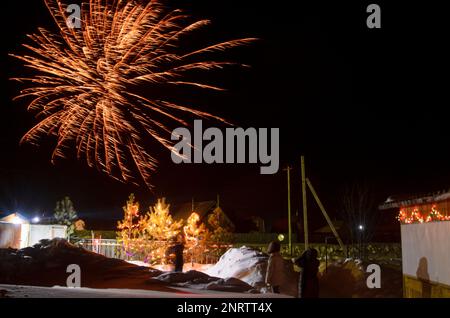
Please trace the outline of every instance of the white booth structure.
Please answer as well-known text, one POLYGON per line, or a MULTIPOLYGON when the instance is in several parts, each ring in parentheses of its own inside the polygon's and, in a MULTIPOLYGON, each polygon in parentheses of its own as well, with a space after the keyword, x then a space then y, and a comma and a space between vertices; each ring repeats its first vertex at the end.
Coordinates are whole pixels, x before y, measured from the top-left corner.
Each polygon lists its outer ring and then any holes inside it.
POLYGON ((450 190, 436 194, 399 201, 390 201, 381 206, 382 209, 399 208, 398 219, 401 225, 402 266, 404 298, 437 298, 450 297, 450 190))
POLYGON ((23 216, 17 213, 14 213, 0 219, 0 248, 15 248, 17 249, 32 246, 43 239, 66 238, 67 225, 50 225, 32 224, 23 216))

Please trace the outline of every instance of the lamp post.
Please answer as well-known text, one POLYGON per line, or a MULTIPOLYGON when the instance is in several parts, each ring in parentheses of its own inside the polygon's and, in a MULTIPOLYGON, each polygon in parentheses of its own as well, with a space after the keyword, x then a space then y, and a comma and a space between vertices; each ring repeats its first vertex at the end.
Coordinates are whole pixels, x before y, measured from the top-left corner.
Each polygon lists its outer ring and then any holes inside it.
POLYGON ((364 227, 365 226, 361 224, 358 226, 359 234, 359 243, 358 241, 359 249, 358 247, 359 251, 359 259, 362 259, 362 244, 363 246, 362 242, 364 227))
POLYGON ((292 257, 292 237, 291 218, 291 198, 290 193, 291 195, 290 184, 290 172, 292 169, 292 167, 288 166, 287 166, 285 170, 287 171, 287 181, 288 201, 288 243, 289 253, 292 257))

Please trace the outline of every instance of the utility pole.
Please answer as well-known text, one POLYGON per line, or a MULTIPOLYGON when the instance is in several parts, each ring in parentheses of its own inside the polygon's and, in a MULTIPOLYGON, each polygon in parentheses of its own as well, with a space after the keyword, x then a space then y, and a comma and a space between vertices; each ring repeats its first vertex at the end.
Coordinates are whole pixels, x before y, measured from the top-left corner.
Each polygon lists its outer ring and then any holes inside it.
POLYGON ((288 236, 289 252, 292 257, 292 238, 291 219, 291 210, 290 183, 290 172, 292 169, 289 165, 283 170, 287 171, 287 180, 288 200, 288 236))
POLYGON ((306 184, 305 164, 305 160, 304 156, 301 156, 301 173, 302 193, 303 213, 303 219, 304 223, 303 227, 304 233, 304 244, 305 250, 307 250, 309 246, 308 235, 308 226, 307 209, 307 205, 306 184))
POLYGON ((316 192, 309 179, 306 179, 307 184, 314 198, 329 226, 337 240, 345 255, 347 254, 347 252, 346 248, 341 239, 337 231, 327 213, 323 205, 316 192))

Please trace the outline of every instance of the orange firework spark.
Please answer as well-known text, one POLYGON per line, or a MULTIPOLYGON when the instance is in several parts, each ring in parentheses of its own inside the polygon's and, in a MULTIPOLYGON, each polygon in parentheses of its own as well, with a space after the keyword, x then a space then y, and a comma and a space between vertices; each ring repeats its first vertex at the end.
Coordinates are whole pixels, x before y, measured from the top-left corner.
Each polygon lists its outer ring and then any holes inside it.
POLYGON ((216 90, 222 88, 186 79, 186 72, 194 70, 210 70, 220 68, 233 63, 207 60, 201 58, 206 53, 223 50, 245 44, 255 40, 251 38, 228 41, 182 53, 178 52, 180 39, 209 24, 208 19, 187 23, 188 17, 179 10, 166 10, 160 0, 154 0, 145 5, 139 5, 123 0, 90 0, 82 5, 81 28, 77 29, 69 26, 66 8, 59 0, 43 0, 60 30, 58 35, 40 27, 38 33, 30 36, 35 45, 24 45, 33 55, 11 55, 25 62, 25 66, 38 71, 38 75, 13 80, 31 82, 30 87, 23 90, 16 98, 33 97, 27 109, 36 112, 40 122, 25 134, 21 142, 37 143, 43 136, 52 135, 57 136, 57 143, 52 155, 52 163, 58 157, 64 158, 68 149, 75 149, 78 158, 85 158, 90 167, 94 167, 121 181, 136 183, 136 177, 140 176, 147 186, 151 187, 150 178, 157 165, 157 161, 148 151, 145 140, 150 136, 167 148, 172 150, 172 145, 168 138, 171 132, 158 118, 164 117, 178 123, 186 125, 185 121, 174 113, 178 111, 204 118, 223 119, 208 113, 172 102, 169 97, 154 99, 145 97, 129 88, 145 84, 155 86, 164 84, 190 86, 216 90))

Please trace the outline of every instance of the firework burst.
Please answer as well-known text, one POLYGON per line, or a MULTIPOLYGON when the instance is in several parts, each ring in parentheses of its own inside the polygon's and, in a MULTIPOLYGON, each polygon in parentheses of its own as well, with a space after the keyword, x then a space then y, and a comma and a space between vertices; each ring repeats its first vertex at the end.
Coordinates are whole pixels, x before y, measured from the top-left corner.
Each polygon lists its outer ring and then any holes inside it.
POLYGON ((59 157, 65 158, 70 149, 75 150, 79 160, 84 158, 90 167, 94 167, 121 181, 137 183, 140 178, 151 188, 150 178, 157 165, 156 157, 151 155, 147 145, 148 138, 152 138, 168 149, 172 149, 167 121, 187 125, 180 114, 224 120, 209 113, 170 101, 170 96, 152 99, 133 89, 140 86, 156 88, 160 85, 174 85, 191 86, 211 90, 220 90, 221 88, 196 81, 189 81, 185 73, 194 70, 210 71, 234 63, 209 60, 206 53, 223 50, 252 42, 251 38, 228 41, 193 50, 180 50, 180 40, 210 23, 207 19, 188 23, 188 17, 179 10, 167 10, 160 0, 153 0, 144 5, 135 4, 131 1, 113 0, 90 0, 82 5, 81 28, 77 29, 69 26, 67 9, 59 0, 44 0, 60 32, 56 34, 40 27, 37 34, 29 35, 34 45, 24 45, 32 54, 28 55, 11 55, 23 61, 27 67, 37 71, 33 76, 13 79, 31 84, 15 98, 32 97, 27 110, 36 113, 39 122, 23 136, 22 141, 37 144, 48 135, 56 136, 57 142, 52 155, 52 162, 59 157))

